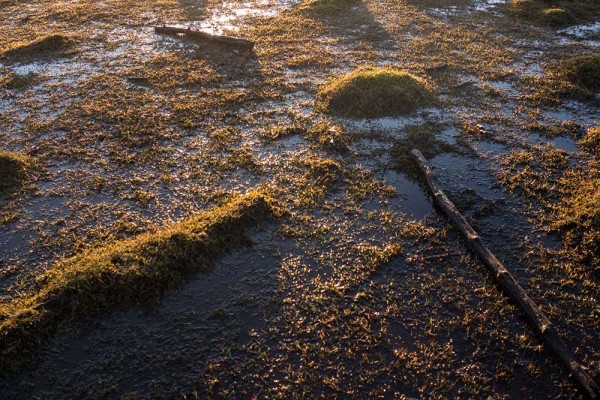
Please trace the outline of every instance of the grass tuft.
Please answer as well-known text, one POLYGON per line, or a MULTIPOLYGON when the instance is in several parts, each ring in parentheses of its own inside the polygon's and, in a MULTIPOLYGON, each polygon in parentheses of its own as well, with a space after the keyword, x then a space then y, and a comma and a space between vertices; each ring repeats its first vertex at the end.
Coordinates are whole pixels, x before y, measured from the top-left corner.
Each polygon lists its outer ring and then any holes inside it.
POLYGON ((568 25, 574 23, 576 20, 571 13, 562 8, 555 7, 557 8, 546 8, 541 11, 541 18, 543 22, 549 26, 558 27, 568 25))
POLYGON ((23 181, 26 175, 27 171, 32 165, 32 161, 30 157, 22 154, 11 152, 0 152, 0 174, 2 177, 0 180, 0 192, 8 188, 16 185, 23 181))
POLYGON ((559 104, 561 98, 572 98, 594 102, 598 91, 600 90, 600 54, 595 54, 581 55, 560 60, 549 65, 543 78, 531 81, 531 87, 535 89, 531 96, 532 99, 550 104, 559 104))
POLYGON ((557 72, 571 83, 578 86, 587 91, 595 91, 600 90, 600 54, 594 54, 590 55, 584 55, 566 59, 559 64, 557 68, 557 72))
POLYGON ((139 304, 173 287, 191 273, 209 270, 214 259, 233 246, 247 241, 242 232, 245 228, 268 218, 276 213, 273 200, 258 193, 251 193, 239 197, 227 204, 202 213, 153 233, 148 233, 132 239, 119 241, 87 251, 82 254, 55 264, 39 279, 34 289, 0 306, 0 370, 7 372, 13 371, 34 354, 38 346, 56 330, 59 325, 63 326, 78 317, 109 310, 124 304, 139 304))
POLYGON ((5 51, 2 55, 7 58, 36 57, 45 57, 51 55, 65 56, 73 53, 76 45, 76 38, 70 35, 60 34, 50 34, 26 43, 20 43, 5 51))
POLYGON ((337 152, 344 152, 348 151, 351 140, 348 134, 341 125, 332 122, 328 120, 323 120, 315 123, 307 132, 307 139, 322 149, 337 152))
POLYGON ((2 77, 0 77, 0 88, 13 89, 18 89, 16 90, 24 89, 33 85, 37 84, 41 79, 40 75, 33 72, 31 72, 22 75, 20 74, 9 73, 2 77))
POLYGON ((600 158, 600 127, 596 127, 588 130, 583 138, 579 141, 579 145, 585 150, 589 152, 592 156, 596 158, 600 158))
POLYGON ((353 72, 335 79, 325 86, 319 93, 317 97, 316 107, 327 112, 342 116, 356 118, 374 118, 411 113, 419 108, 435 104, 435 99, 432 87, 424 80, 406 72, 385 68, 378 68, 362 67, 353 72))

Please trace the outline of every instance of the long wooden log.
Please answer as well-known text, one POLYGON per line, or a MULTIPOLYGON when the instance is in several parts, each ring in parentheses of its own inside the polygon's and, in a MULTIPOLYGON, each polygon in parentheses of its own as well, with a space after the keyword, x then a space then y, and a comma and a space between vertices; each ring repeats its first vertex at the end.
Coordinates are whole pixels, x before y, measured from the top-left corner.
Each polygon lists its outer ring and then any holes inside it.
POLYGON ((254 42, 244 39, 220 35, 215 35, 200 31, 175 27, 162 26, 162 27, 154 27, 156 33, 172 35, 183 34, 190 39, 196 41, 205 41, 239 47, 250 49, 254 48, 254 42))
POLYGON ((600 392, 599 387, 587 372, 587 368, 577 359, 567 345, 562 339, 550 321, 504 266, 488 248, 478 234, 470 225, 438 185, 432 173, 432 168, 419 150, 413 149, 412 154, 419 168, 425 176, 429 187, 438 206, 467 240, 470 245, 491 272, 504 291, 520 308, 530 322, 541 335, 546 343, 564 364, 591 399, 598 399, 600 392))

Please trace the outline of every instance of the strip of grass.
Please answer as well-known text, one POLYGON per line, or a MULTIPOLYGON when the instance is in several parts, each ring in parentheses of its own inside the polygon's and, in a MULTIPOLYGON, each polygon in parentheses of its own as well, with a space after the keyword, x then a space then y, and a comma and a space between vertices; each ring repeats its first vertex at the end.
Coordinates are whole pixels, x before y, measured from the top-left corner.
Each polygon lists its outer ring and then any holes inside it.
POLYGON ((30 167, 33 161, 27 156, 22 154, 11 152, 0 152, 0 173, 1 177, 0 182, 0 192, 21 182, 26 176, 27 171, 30 167))
POLYGON ((237 198, 227 204, 199 214, 189 219, 152 233, 144 234, 136 238, 120 241, 87 251, 82 254, 55 264, 39 279, 34 289, 0 306, 0 369, 3 373, 14 371, 26 360, 32 357, 39 345, 61 325, 68 325, 79 317, 105 311, 123 304, 139 304, 173 287, 191 273, 209 270, 214 259, 233 246, 247 240, 243 234, 244 229, 275 214, 274 201, 258 193, 251 193, 237 198))
POLYGON ((399 115, 409 113, 421 108, 435 103, 432 87, 424 80, 406 72, 385 68, 378 68, 362 67, 351 73, 335 79, 325 86, 318 94, 316 107, 330 113, 347 117, 360 118, 374 118, 399 115))

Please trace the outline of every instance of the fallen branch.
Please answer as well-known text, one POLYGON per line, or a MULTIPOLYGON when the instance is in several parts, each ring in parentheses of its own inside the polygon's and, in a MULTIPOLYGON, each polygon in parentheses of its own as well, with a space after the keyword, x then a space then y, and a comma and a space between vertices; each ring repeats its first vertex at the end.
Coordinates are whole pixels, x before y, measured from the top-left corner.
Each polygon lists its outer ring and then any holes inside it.
POLYGON ((154 28, 156 33, 163 34, 174 35, 183 34, 190 39, 196 41, 205 41, 223 44, 231 46, 243 47, 251 50, 254 46, 254 42, 244 39, 227 36, 210 34, 205 32, 188 29, 173 27, 163 26, 154 28))
POLYGON ((449 67, 450 66, 446 63, 442 63, 444 64, 439 64, 434 66, 426 67, 425 66, 425 71, 428 73, 436 73, 446 71, 449 67))
POLYGON ((487 247, 477 233, 470 225, 438 185, 433 176, 431 167, 419 150, 413 149, 412 153, 416 162, 426 178, 429 187, 434 197, 435 202, 467 240, 472 248, 482 260, 486 266, 493 274, 496 280, 505 292, 520 308, 535 328, 542 336, 546 343, 559 357, 578 382, 585 390, 591 399, 597 399, 600 391, 598 386, 586 371, 586 367, 578 361, 572 352, 556 331, 553 325, 503 265, 487 247))
POLYGON ((470 81, 466 81, 452 86, 451 88, 455 90, 468 88, 469 87, 475 85, 476 82, 470 81))

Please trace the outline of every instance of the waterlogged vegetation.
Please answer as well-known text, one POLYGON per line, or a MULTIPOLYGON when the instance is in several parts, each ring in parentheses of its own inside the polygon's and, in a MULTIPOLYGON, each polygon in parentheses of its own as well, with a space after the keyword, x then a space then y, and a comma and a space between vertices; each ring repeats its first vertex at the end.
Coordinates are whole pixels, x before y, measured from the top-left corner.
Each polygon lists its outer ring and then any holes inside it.
POLYGON ((598 151, 600 15, 596 1, 375 0, 252 0, 245 2, 216 0, 92 1, 67 2, 0 0, 0 172, 0 398, 41 398, 585 398, 583 392, 505 296, 463 240, 433 206, 409 152, 416 147, 431 161, 440 184, 497 256, 543 310, 596 380, 600 371, 599 320, 600 203, 598 151), (153 27, 163 25, 197 29, 254 40, 253 50, 156 34, 153 27))
POLYGON ((256 192, 236 198, 224 206, 218 207, 157 231, 144 234, 133 239, 118 241, 88 251, 54 265, 40 276, 31 290, 2 305, 0 312, 0 340, 1 346, 0 363, 4 368, 17 369, 36 350, 36 346, 60 326, 64 327, 78 316, 88 316, 101 311, 128 304, 141 304, 178 283, 186 276, 194 272, 208 271, 215 257, 223 253, 229 248, 246 240, 243 234, 244 228, 268 219, 274 213, 272 201, 256 192))
POLYGON ((523 151, 514 151, 502 161, 510 168, 502 173, 501 180, 511 191, 517 191, 534 200, 545 209, 540 218, 546 219, 546 227, 560 233, 565 247, 564 251, 568 252, 573 258, 578 260, 582 267, 591 269, 592 276, 598 277, 599 247, 598 247, 600 216, 600 174, 598 159, 598 128, 590 128, 579 142, 580 146, 587 154, 587 159, 581 165, 569 165, 569 153, 551 146, 539 146, 523 151))

